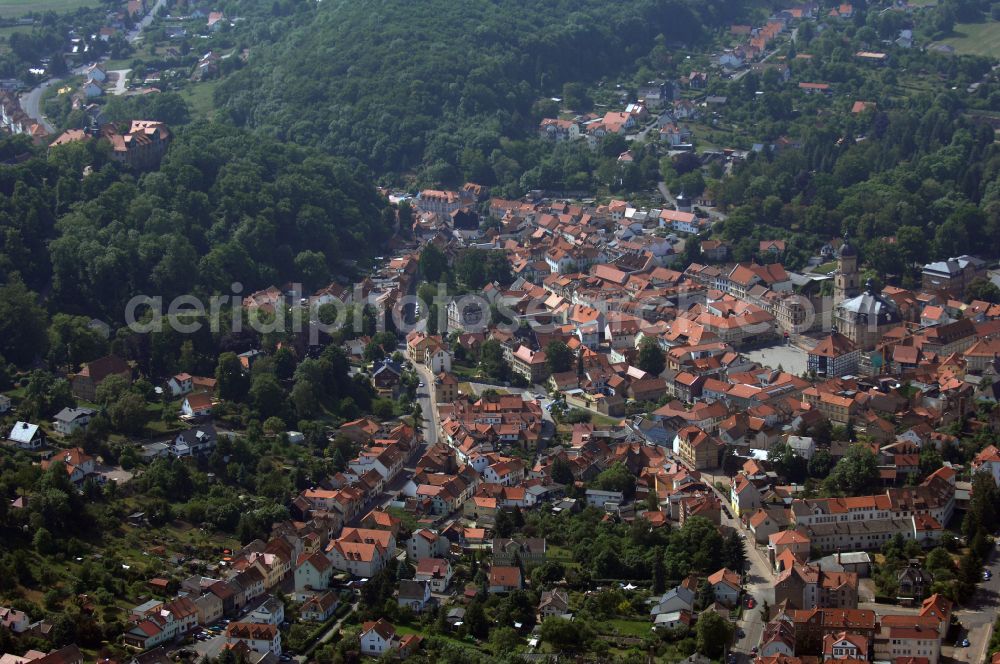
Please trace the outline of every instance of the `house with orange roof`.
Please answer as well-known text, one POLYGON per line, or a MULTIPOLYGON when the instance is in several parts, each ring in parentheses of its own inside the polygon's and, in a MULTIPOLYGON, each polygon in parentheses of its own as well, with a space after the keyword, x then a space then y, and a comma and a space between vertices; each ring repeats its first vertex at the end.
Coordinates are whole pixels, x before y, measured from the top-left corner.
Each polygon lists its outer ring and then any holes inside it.
POLYGON ((453 570, 448 558, 432 558, 428 557, 419 559, 417 563, 417 567, 414 579, 418 581, 426 582, 432 591, 440 593, 445 593, 453 575, 453 570))
POLYGON ((761 507, 761 495, 759 490, 749 478, 743 473, 739 473, 732 480, 730 487, 730 504, 734 514, 737 518, 746 513, 751 513, 761 507))
POLYGON ((405 545, 407 558, 412 561, 417 561, 426 558, 435 558, 446 556, 450 549, 450 542, 437 532, 426 528, 419 528, 412 533, 410 538, 405 545))
POLYGON ((846 631, 842 631, 835 634, 827 634, 823 641, 823 655, 825 659, 837 660, 851 659, 861 661, 868 661, 870 646, 869 640, 864 636, 846 631))
POLYGON ((523 580, 520 568, 508 566, 495 566, 491 568, 489 573, 488 588, 489 593, 494 594, 502 594, 511 592, 522 589, 523 585, 523 580))
POLYGON ((332 565, 327 557, 321 553, 316 552, 311 554, 302 553, 297 560, 294 574, 295 590, 299 592, 307 590, 321 590, 329 587, 333 569, 332 565))
POLYGON ((394 626, 381 617, 378 621, 370 621, 363 623, 359 637, 359 643, 361 654, 368 657, 382 657, 394 650, 398 658, 405 658, 419 647, 423 637, 412 633, 404 636, 398 635, 394 626))
POLYGON ((945 638, 950 627, 952 614, 954 609, 954 604, 951 600, 938 593, 936 593, 923 600, 919 614, 922 617, 933 617, 939 621, 939 633, 941 638, 945 638))
POLYGON ((808 560, 811 549, 811 541, 809 537, 798 530, 791 529, 778 532, 769 536, 768 540, 769 544, 769 554, 776 557, 780 555, 785 551, 790 551, 793 555, 802 560, 808 560))
POLYGON ((974 343, 961 354, 966 362, 966 367, 969 372, 978 373, 983 371, 994 363, 1000 356, 1000 337, 994 337, 992 338, 980 339, 974 343))
POLYGON ((544 350, 533 351, 529 346, 521 345, 511 354, 511 370, 533 384, 543 382, 549 373, 546 363, 546 355, 544 350))
POLYGON ((674 453, 691 468, 695 470, 718 467, 724 447, 721 441, 696 426, 688 426, 678 431, 674 441, 674 453))
POLYGON ((739 574, 726 568, 723 568, 707 577, 707 582, 712 588, 716 601, 726 606, 731 607, 736 606, 739 601, 739 597, 742 590, 741 579, 739 574))
POLYGON ((771 535, 775 534, 778 530, 779 524, 764 508, 758 508, 747 520, 748 527, 757 543, 762 545, 767 544, 771 535))
POLYGON ((560 142, 569 140, 573 140, 580 137, 580 127, 578 123, 571 120, 567 120, 556 118, 543 118, 539 124, 538 131, 540 137, 546 139, 556 142, 560 142))
POLYGON ((392 554, 379 542, 373 542, 351 541, 338 539, 333 541, 328 545, 326 554, 332 565, 337 570, 350 573, 354 576, 364 578, 371 578, 381 570, 392 554))
POLYGON ((860 357, 860 351, 852 341, 837 331, 833 331, 809 351, 807 357, 807 367, 814 375, 821 377, 838 377, 857 374, 860 357))
POLYGON ((206 417, 211 415, 214 405, 212 397, 210 394, 202 392, 188 394, 184 397, 181 407, 181 413, 183 417, 192 418, 206 417))
POLYGON ((41 461, 41 470, 48 470, 55 462, 61 462, 68 477, 75 484, 80 484, 89 476, 94 474, 96 470, 96 461, 94 457, 85 453, 81 447, 74 447, 67 450, 61 450, 48 459, 41 461))
POLYGON ((974 458, 971 465, 974 472, 988 472, 994 479, 998 486, 1000 486, 1000 449, 995 445, 991 444, 979 452, 974 458))
POLYGON ((392 533, 393 537, 398 536, 402 523, 401 519, 387 512, 380 510, 373 510, 363 517, 360 523, 361 527, 373 530, 386 530, 392 533))
POLYGON ((807 94, 830 94, 830 85, 826 83, 806 82, 800 82, 797 87, 807 94))
POLYGON ((938 664, 941 656, 941 647, 940 622, 937 617, 931 616, 890 614, 881 616, 878 633, 875 637, 873 652, 875 659, 894 661, 907 658, 922 657, 930 664, 938 664))

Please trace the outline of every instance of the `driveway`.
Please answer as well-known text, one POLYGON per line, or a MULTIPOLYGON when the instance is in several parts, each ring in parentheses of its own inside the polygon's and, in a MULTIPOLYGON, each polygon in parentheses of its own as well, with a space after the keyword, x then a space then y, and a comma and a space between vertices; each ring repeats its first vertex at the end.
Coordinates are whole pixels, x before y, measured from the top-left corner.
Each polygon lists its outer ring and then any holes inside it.
POLYGON ((942 643, 942 657, 950 655, 953 661, 977 664, 987 661, 987 650, 993 631, 993 624, 996 619, 1000 602, 1000 558, 994 548, 986 565, 992 571, 992 578, 988 581, 981 581, 971 602, 956 613, 966 632, 965 636, 970 642, 969 648, 955 648, 953 643, 942 643))
POLYGON ((109 89, 107 93, 121 97, 126 91, 127 74, 132 70, 128 69, 123 69, 121 70, 111 70, 107 72, 109 76, 109 81, 114 80, 115 86, 109 89))

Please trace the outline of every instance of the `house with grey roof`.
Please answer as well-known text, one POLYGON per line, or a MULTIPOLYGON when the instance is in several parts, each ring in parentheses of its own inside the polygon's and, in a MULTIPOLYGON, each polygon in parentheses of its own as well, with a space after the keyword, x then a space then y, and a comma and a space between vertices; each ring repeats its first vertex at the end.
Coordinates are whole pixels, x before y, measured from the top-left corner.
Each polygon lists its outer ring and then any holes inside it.
POLYGON ((65 407, 53 417, 53 427, 57 433, 68 436, 78 430, 84 430, 96 412, 93 409, 81 407, 65 407))
POLYGON ((662 613, 668 613, 681 610, 692 611, 694 606, 695 598, 695 593, 690 589, 682 585, 665 592, 660 598, 656 599, 650 613, 654 618, 662 613))
POLYGON ((39 425, 21 421, 17 421, 8 435, 8 439, 21 449, 30 450, 35 450, 40 448, 44 444, 45 436, 39 425))

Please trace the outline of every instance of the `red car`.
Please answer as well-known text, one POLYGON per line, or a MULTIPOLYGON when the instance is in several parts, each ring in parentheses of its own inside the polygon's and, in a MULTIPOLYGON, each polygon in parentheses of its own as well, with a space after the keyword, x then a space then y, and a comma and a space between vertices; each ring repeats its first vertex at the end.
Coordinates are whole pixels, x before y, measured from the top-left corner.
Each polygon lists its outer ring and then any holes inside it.
POLYGON ((748 609, 752 609, 754 608, 756 604, 755 600, 751 597, 747 599, 747 607, 748 609))

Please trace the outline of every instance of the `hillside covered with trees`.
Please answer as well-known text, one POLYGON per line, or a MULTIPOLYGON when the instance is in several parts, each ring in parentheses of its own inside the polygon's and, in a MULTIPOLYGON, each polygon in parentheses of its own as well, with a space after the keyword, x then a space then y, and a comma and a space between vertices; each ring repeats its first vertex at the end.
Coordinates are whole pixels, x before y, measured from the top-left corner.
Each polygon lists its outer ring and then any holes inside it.
POLYGON ((101 142, 78 143, 55 150, 47 159, 15 138, 0 142, 0 154, 29 156, 19 164, 0 169, 0 277, 46 295, 51 310, 121 319, 127 300, 138 293, 154 293, 168 299, 183 293, 225 293, 236 280, 248 291, 291 279, 306 279, 310 288, 324 284, 341 259, 372 255, 389 233, 392 215, 369 181, 339 159, 302 147, 219 125, 182 128, 159 170, 136 177, 111 162, 101 142))
POLYGON ((216 102, 235 124, 263 129, 283 139, 316 145, 332 152, 360 159, 379 175, 421 169, 425 180, 449 181, 461 172, 480 181, 503 180, 509 160, 498 161, 504 138, 516 137, 533 124, 533 105, 541 95, 579 94, 581 83, 620 73, 654 50, 656 70, 670 66, 677 53, 667 45, 691 44, 705 38, 711 29, 744 18, 748 4, 740 0, 638 0, 630 2, 514 0, 454 2, 439 0, 417 3, 389 0, 377 3, 322 2, 309 9, 300 8, 293 21, 281 20, 282 34, 262 27, 254 32, 255 47, 248 66, 228 78, 216 92, 216 102))

